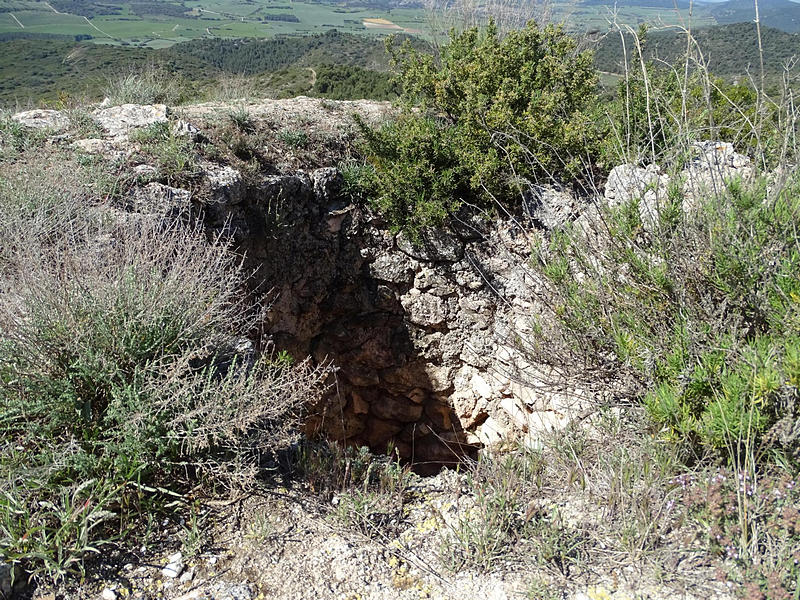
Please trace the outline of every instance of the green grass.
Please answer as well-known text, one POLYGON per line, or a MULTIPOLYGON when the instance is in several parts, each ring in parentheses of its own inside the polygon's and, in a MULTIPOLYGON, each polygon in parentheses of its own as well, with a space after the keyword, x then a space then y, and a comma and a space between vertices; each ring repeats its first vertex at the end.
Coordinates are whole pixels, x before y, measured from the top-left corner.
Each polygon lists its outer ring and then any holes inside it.
MULTIPOLYGON (((82 17, 71 15, 58 15, 52 12, 46 12, 38 11, 22 11, 13 13, 24 26, 24 31, 34 33, 48 33, 72 35, 85 34, 92 34, 93 30, 82 17)), ((0 32, 13 31, 23 31, 9 13, 0 13, 0 32)))

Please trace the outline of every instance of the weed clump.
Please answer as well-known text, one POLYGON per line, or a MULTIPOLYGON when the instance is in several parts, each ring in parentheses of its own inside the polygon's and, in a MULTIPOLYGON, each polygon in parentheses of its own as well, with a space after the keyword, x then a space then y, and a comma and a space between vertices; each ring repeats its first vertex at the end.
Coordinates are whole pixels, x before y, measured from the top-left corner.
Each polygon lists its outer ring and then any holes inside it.
POLYGON ((196 151, 190 138, 176 133, 172 124, 167 122, 153 124, 135 131, 131 134, 131 140, 139 145, 140 151, 144 158, 153 163, 156 169, 155 177, 171 185, 178 185, 196 178, 200 171, 196 151))
POLYGON ((269 453, 291 440, 293 427, 305 403, 314 397, 323 375, 305 362, 295 364, 258 351, 246 337, 258 313, 243 306, 245 276, 240 261, 222 239, 211 240, 179 219, 171 223, 115 213, 86 199, 86 187, 55 192, 13 179, 5 184, 0 201, 2 208, 0 267, 3 285, 0 297, 0 438, 0 552, 7 561, 22 566, 28 573, 57 579, 82 568, 85 556, 135 531, 140 511, 158 510, 161 495, 180 498, 182 492, 196 485, 222 490, 251 484, 269 453))
POLYGON ((335 523, 355 529, 366 535, 372 536, 385 535, 402 520, 407 490, 415 477, 408 466, 401 465, 398 457, 393 456, 390 447, 385 457, 371 453, 367 447, 356 448, 343 446, 335 442, 305 442, 296 449, 293 462, 294 473, 308 485, 311 491, 333 505, 330 516, 335 523))
POLYGON ((105 95, 113 105, 130 104, 174 104, 179 103, 183 94, 179 78, 154 65, 140 69, 132 70, 117 77, 109 79, 103 91, 105 95))

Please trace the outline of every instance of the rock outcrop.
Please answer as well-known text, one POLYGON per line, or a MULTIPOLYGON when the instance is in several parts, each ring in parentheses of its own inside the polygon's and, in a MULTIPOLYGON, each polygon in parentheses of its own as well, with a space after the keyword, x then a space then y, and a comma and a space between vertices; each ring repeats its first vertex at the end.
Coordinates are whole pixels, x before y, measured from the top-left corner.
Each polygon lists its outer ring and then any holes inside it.
POLYGON ((143 105, 125 104, 106 108, 98 109, 92 113, 91 118, 109 135, 116 138, 125 137, 131 130, 156 124, 168 122, 168 108, 164 105, 143 105))
POLYGON ((65 114, 59 111, 50 109, 36 109, 22 112, 13 115, 13 120, 25 127, 33 129, 44 129, 56 132, 62 131, 69 126, 69 119, 65 114))
MULTIPOLYGON (((709 194, 719 194, 724 188, 725 182, 733 178, 749 179, 755 174, 749 157, 736 152, 732 144, 724 142, 706 141, 695 143, 692 147, 694 155, 677 176, 679 180, 677 184, 681 194, 684 212, 696 209, 698 199, 709 194)), ((609 206, 616 207, 638 198, 640 217, 645 228, 652 229, 656 223, 660 209, 667 204, 671 177, 662 171, 658 165, 652 164, 642 167, 631 164, 623 164, 611 170, 604 191, 604 199, 609 206)))

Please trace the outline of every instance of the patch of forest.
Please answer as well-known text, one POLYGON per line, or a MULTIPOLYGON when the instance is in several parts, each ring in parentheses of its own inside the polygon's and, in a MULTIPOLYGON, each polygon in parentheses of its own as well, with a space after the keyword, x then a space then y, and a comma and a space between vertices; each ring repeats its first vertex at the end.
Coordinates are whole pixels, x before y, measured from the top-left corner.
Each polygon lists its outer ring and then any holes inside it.
POLYGON ((14 39, 0 42, 0 105, 12 107, 34 105, 43 102, 50 102, 67 97, 84 98, 102 98, 103 90, 110 79, 128 71, 151 66, 178 74, 188 81, 198 81, 215 76, 219 71, 191 56, 183 56, 142 48, 131 48, 55 39, 14 39))
MULTIPOLYGON (((711 73, 726 79, 738 79, 749 75, 758 76, 760 68, 759 44, 755 25, 751 22, 696 29, 692 33, 711 73)), ((761 27, 761 33, 765 73, 769 79, 774 80, 784 72, 784 65, 800 54, 800 35, 789 33, 770 27, 761 27)), ((686 33, 676 30, 664 31, 650 31, 646 35, 643 49, 645 60, 662 61, 671 65, 685 53, 687 41, 686 33)), ((619 35, 608 35, 598 44, 595 54, 595 64, 601 71, 624 74, 624 59, 623 45, 619 35)), ((634 56, 635 48, 632 35, 624 35, 629 60, 638 61, 638 57, 634 56)))
MULTIPOLYGON (((184 42, 163 51, 178 56, 189 56, 227 72, 246 75, 252 75, 285 68, 295 64, 310 66, 322 64, 335 64, 357 66, 382 72, 388 69, 388 60, 382 40, 369 37, 343 33, 333 29, 323 34, 303 37, 284 37, 267 40, 243 39, 232 40, 220 39, 201 39, 184 42)), ((424 42, 416 40, 415 45, 423 46, 424 42)))
POLYGON ((301 37, 286 37, 270 40, 232 40, 214 39, 194 40, 161 50, 77 43, 69 38, 49 37, 45 39, 11 37, 9 41, 0 41, 0 105, 14 107, 57 101, 66 97, 101 99, 108 81, 128 71, 153 67, 173 74, 181 80, 188 98, 201 97, 212 90, 220 78, 230 75, 251 77, 266 84, 263 93, 282 95, 301 93, 339 99, 387 99, 396 95, 388 73, 389 63, 382 40, 333 31, 324 34, 301 37), (312 81, 311 72, 317 75, 316 84, 312 81))

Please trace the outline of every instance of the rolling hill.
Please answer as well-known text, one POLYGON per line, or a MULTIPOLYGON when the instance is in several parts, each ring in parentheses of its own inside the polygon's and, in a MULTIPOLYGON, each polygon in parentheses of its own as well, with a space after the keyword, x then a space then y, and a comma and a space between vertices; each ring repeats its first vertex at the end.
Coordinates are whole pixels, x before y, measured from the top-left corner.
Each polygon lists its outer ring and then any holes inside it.
POLYGON ((123 47, 74 41, 68 38, 55 36, 42 39, 20 38, 12 34, 5 42, 0 34, 0 105, 19 106, 55 101, 66 96, 100 99, 108 81, 128 71, 152 67, 172 73, 181 80, 188 96, 204 95, 221 77, 242 75, 256 78, 264 93, 270 95, 288 95, 319 92, 322 96, 344 99, 355 96, 383 99, 392 95, 392 88, 389 84, 388 61, 382 40, 332 30, 324 34, 301 37, 288 37, 269 40, 194 40, 163 49, 123 47), (317 89, 310 89, 318 81, 317 89))
MULTIPOLYGON (((800 3, 789 0, 759 0, 759 15, 762 25, 778 29, 787 32, 795 32, 800 31, 800 3)), ((755 9, 753 0, 728 0, 724 3, 711 5, 711 14, 719 24, 728 24, 755 21, 755 9)))
MULTIPOLYGON (((753 23, 739 23, 698 29, 692 32, 710 71, 717 76, 732 79, 754 72, 760 63, 756 30, 753 23)), ((765 73, 773 79, 783 73, 783 64, 800 54, 800 34, 787 32, 774 28, 762 27, 765 73)), ((644 58, 672 63, 684 54, 686 47, 686 35, 676 30, 648 32, 644 58)), ((595 63, 600 70, 613 73, 624 72, 622 46, 618 36, 607 36, 598 45, 595 56, 595 63)), ((631 49, 632 41, 628 35, 626 46, 631 49)))

